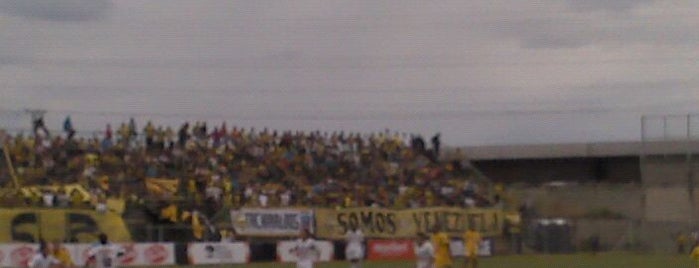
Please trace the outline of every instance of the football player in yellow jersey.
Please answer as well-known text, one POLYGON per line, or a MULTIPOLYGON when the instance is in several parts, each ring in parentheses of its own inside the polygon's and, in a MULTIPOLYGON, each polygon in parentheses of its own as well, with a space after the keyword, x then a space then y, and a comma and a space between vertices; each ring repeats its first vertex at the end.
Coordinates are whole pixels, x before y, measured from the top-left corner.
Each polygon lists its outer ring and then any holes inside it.
POLYGON ((475 230, 475 226, 471 226, 464 234, 463 236, 465 252, 465 257, 466 267, 470 267, 477 268, 478 264, 477 255, 479 246, 481 242, 482 238, 479 232, 475 230))
POLYGON ((431 240, 435 250, 434 255, 434 268, 448 268, 452 267, 452 260, 449 245, 450 242, 449 237, 446 233, 442 231, 440 226, 435 226, 431 240))
POLYGON ((699 268, 699 243, 695 243, 690 255, 691 257, 695 262, 695 267, 699 268))
POLYGON ((691 252, 690 256, 695 262, 695 267, 699 268, 699 243, 695 243, 691 252))

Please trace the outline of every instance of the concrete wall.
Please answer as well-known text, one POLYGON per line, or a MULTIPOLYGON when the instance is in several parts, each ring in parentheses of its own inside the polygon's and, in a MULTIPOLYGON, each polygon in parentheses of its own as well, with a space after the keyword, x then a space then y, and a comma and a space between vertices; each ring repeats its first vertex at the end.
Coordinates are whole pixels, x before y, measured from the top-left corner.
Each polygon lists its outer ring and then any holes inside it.
POLYGON ((569 185, 576 182, 582 185, 558 187, 532 187, 509 190, 516 200, 532 204, 542 217, 562 217, 576 219, 576 244, 594 234, 599 234, 603 244, 612 245, 638 239, 647 249, 669 252, 674 250, 674 235, 678 232, 688 233, 692 231, 699 231, 699 140, 685 141, 668 141, 580 144, 553 144, 465 147, 454 153, 467 156, 482 173, 497 182, 532 186, 554 181, 566 181, 569 185), (625 215, 627 220, 613 220, 605 219, 593 220, 584 218, 587 213, 604 209, 625 215))
POLYGON ((639 157, 601 157, 599 158, 566 158, 532 159, 494 160, 484 160, 474 161, 473 164, 485 175, 495 181, 509 183, 529 183, 536 184, 553 181, 584 182, 613 182, 617 183, 636 182, 640 182, 641 180, 639 161, 639 157))
MULTIPOLYGON (((640 249, 654 252, 671 253, 676 253, 676 247, 675 240, 678 233, 688 234, 695 230, 699 230, 699 226, 695 223, 691 222, 665 221, 641 221, 643 222, 628 220, 577 220, 575 227, 575 238, 578 243, 583 240, 594 234, 599 235, 600 241, 605 248, 621 250, 625 249, 624 244, 630 242, 635 242, 640 243, 640 249)), ((691 246, 689 241, 685 248, 687 255, 691 246)))
MULTIPOLYGON (((650 250, 657 252, 675 252, 675 235, 678 231, 687 234, 694 230, 699 230, 699 227, 696 223, 690 222, 658 221, 654 222, 643 222, 638 230, 639 237, 643 245, 650 250)), ((690 243, 687 247, 691 247, 690 243)))
POLYGON ((699 140, 672 140, 668 141, 648 141, 644 143, 639 141, 631 142, 610 142, 588 143, 558 144, 535 144, 513 145, 474 146, 455 148, 444 148, 445 155, 464 155, 473 160, 520 159, 572 158, 573 157, 585 158, 608 157, 650 155, 681 155, 691 152, 695 154, 699 154, 699 140))
POLYGON ((664 186, 662 187, 673 186, 678 186, 687 187, 690 174, 691 166, 687 161, 686 156, 671 156, 667 157, 659 156, 648 156, 643 161, 641 168, 642 174, 642 178, 644 185, 651 187, 664 186))
POLYGON ((644 220, 649 221, 677 221, 681 222, 690 221, 694 218, 694 213, 692 210, 692 205, 688 189, 685 187, 670 187, 666 188, 656 187, 645 189, 645 209, 644 220))
POLYGON ((686 188, 678 187, 653 187, 645 189, 636 184, 621 185, 617 184, 596 184, 594 185, 575 185, 556 187, 532 187, 513 189, 509 189, 508 193, 520 201, 525 202, 529 201, 536 209, 540 217, 560 217, 572 219, 575 223, 575 245, 580 246, 582 241, 595 234, 599 235, 603 245, 622 249, 625 242, 638 241, 646 249, 658 252, 673 252, 675 248, 674 236, 678 231, 686 234, 699 229, 699 221, 695 220, 699 214, 699 188, 695 188, 694 195, 690 196, 686 188), (594 219, 584 218, 585 214, 593 210, 598 210, 603 208, 626 215, 627 219, 594 219))
POLYGON ((575 231, 574 242, 576 246, 581 246, 582 242, 594 235, 599 236, 602 247, 606 249, 617 249, 624 245, 625 242, 629 241, 630 237, 630 233, 632 230, 632 221, 622 219, 618 220, 610 219, 581 219, 575 220, 574 227, 575 231))
POLYGON ((621 184, 603 185, 577 185, 558 187, 530 187, 518 189, 510 189, 508 193, 521 202, 527 202, 534 205, 539 215, 546 217, 559 217, 578 218, 593 210, 606 209, 623 214, 629 218, 637 219, 644 215, 642 205, 642 189, 639 185, 631 184, 619 185, 621 184))

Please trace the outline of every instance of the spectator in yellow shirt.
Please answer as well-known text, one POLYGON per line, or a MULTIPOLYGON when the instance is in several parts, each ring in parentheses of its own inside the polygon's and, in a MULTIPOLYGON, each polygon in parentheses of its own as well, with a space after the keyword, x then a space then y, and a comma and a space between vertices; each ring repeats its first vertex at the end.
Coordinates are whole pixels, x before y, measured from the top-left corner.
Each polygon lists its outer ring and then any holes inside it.
POLYGON ((470 267, 477 268, 478 264, 477 255, 479 246, 482 239, 481 234, 477 231, 476 231, 474 226, 470 226, 468 231, 465 232, 463 236, 464 242, 466 263, 466 267, 470 267))
POLYGON ((448 268, 452 267, 452 260, 449 245, 450 241, 448 235, 442 231, 440 226, 435 226, 431 241, 435 249, 435 253, 434 268, 448 268))
POLYGON ((70 194, 71 205, 74 207, 81 207, 83 204, 84 206, 84 198, 81 193, 77 190, 72 190, 70 194))

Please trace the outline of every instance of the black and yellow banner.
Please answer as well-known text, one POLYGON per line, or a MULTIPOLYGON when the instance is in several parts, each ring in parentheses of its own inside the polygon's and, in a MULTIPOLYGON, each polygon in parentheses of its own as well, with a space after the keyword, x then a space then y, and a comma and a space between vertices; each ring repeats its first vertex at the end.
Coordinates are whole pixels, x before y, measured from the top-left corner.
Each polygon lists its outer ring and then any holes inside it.
POLYGON ((90 210, 68 209, 0 209, 0 229, 0 242, 35 242, 42 238, 48 241, 59 240, 70 240, 82 242, 93 242, 97 239, 97 235, 102 232, 107 233, 111 241, 126 242, 131 240, 130 234, 120 214, 110 212, 100 213, 90 210))
POLYGON ((412 227, 408 218, 402 216, 401 210, 397 210, 370 208, 349 208, 345 209, 316 209, 315 214, 317 231, 316 235, 320 237, 335 239, 343 238, 348 229, 360 228, 367 237, 379 238, 383 238, 407 236, 407 233, 403 233, 404 229, 412 227))
POLYGON ((400 210, 371 208, 321 209, 315 211, 317 230, 317 236, 332 239, 341 239, 349 228, 359 228, 369 238, 408 238, 415 237, 418 232, 430 233, 437 226, 452 236, 460 236, 472 225, 485 236, 496 236, 501 234, 504 217, 502 210, 498 209, 468 209, 444 207, 431 208, 411 209, 400 210))
POLYGON ((44 191, 50 191, 56 193, 61 189, 70 195, 78 195, 85 202, 91 202, 91 196, 89 192, 82 186, 78 184, 68 184, 60 186, 54 185, 43 185, 25 186, 20 188, 20 192, 25 198, 40 197, 42 196, 44 191))
POLYGON ((422 209, 413 209, 401 211, 405 214, 409 214, 416 232, 422 232, 429 233, 438 225, 446 232, 454 236, 460 236, 472 226, 484 236, 495 236, 501 234, 504 221, 504 213, 499 209, 484 209, 480 208, 476 209, 448 208, 424 208, 422 209))

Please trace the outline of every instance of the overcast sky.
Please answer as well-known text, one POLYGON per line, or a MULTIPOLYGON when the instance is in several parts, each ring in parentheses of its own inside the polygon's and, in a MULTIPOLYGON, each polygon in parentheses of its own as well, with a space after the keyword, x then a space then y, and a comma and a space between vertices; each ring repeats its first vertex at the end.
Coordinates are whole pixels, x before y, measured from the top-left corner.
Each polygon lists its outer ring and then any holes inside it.
POLYGON ((255 128, 344 130, 370 132, 387 128, 429 136, 439 130, 448 145, 618 141, 639 140, 641 114, 699 113, 699 1, 607 0, 559 0, 537 1, 498 0, 448 1, 340 1, 118 0, 1 0, 0 9, 0 126, 15 128, 10 110, 39 107, 50 111, 49 127, 58 128, 64 115, 71 114, 78 129, 95 129, 133 114, 140 118, 150 117, 157 123, 170 123, 188 119, 204 119, 255 128))

